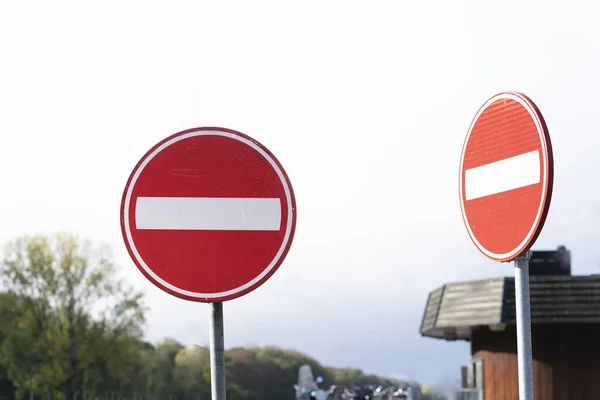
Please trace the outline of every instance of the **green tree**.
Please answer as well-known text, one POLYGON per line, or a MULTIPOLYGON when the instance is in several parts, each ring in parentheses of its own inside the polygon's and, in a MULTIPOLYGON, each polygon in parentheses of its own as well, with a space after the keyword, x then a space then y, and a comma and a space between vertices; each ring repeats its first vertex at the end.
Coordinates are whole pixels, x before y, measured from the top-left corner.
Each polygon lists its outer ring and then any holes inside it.
POLYGON ((174 360, 173 377, 181 395, 184 399, 195 400, 198 398, 205 399, 210 397, 210 379, 206 379, 209 374, 210 369, 209 358, 209 349, 196 345, 191 345, 183 348, 177 352, 174 360))
POLYGON ((15 398, 16 389, 9 375, 9 371, 2 357, 2 347, 5 344, 15 328, 17 320, 17 316, 21 314, 22 305, 18 298, 12 294, 8 293, 0 293, 0 399, 7 399, 11 400, 15 398))
MULTIPOLYGON (((401 382, 395 379, 385 378, 370 374, 368 375, 359 369, 349 368, 329 368, 329 370, 332 375, 336 385, 347 386, 362 386, 371 384, 374 385, 381 385, 385 387, 396 386, 405 386, 407 382, 401 382)), ((410 385, 414 386, 414 382, 410 385)))
POLYGON ((144 308, 142 304, 142 295, 125 286, 116 276, 116 268, 106 247, 93 248, 89 241, 79 241, 77 237, 65 234, 50 236, 37 235, 18 238, 7 246, 4 259, 0 265, 0 273, 9 292, 21 301, 21 312, 15 322, 17 327, 5 340, 1 349, 1 357, 9 367, 7 373, 21 392, 33 390, 39 393, 61 390, 66 399, 72 399, 76 387, 102 385, 107 379, 121 383, 123 376, 114 376, 123 370, 117 366, 129 365, 127 356, 134 357, 132 347, 136 338, 141 336, 144 319, 144 308), (109 378, 94 374, 93 369, 104 369, 114 372, 109 378))
POLYGON ((175 358, 178 352, 183 349, 183 345, 174 339, 167 338, 158 344, 152 353, 149 361, 151 366, 148 375, 148 391, 156 398, 162 400, 167 400, 179 394, 179 389, 175 381, 173 372, 175 368, 175 358))

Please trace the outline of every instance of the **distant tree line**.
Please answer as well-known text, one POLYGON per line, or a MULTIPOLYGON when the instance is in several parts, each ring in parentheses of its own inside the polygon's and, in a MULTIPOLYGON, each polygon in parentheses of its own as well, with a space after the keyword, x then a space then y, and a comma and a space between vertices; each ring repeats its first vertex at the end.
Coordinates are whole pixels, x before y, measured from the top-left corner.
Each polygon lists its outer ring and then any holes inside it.
MULTIPOLYGON (((117 278, 115 265, 106 247, 96 247, 71 235, 58 234, 51 236, 26 236, 9 243, 0 265, 3 289, 0 296, 0 400, 51 399, 92 400, 199 400, 210 399, 210 373, 208 348, 200 346, 185 346, 172 339, 166 339, 156 345, 142 341, 145 309, 142 294, 133 290, 117 278)), ((271 347, 257 348, 234 348, 226 351, 227 400, 278 400, 293 399, 298 367, 308 363, 316 376, 323 376, 323 387, 333 384, 345 386, 370 384, 399 385, 398 381, 365 374, 356 369, 326 368, 311 358, 298 352, 271 347)))

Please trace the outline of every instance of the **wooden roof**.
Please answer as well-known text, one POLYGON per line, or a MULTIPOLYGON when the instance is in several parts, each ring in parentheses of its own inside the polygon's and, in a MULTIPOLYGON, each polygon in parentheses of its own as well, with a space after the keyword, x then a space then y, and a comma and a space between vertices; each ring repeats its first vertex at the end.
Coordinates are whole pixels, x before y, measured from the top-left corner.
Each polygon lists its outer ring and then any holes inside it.
MULTIPOLYGON (((429 294, 420 330, 421 335, 449 340, 469 340, 472 329, 481 326, 487 326, 494 330, 515 323, 515 311, 514 278, 506 277, 485 280, 446 284, 429 294)), ((582 276, 550 276, 530 276, 530 287, 532 324, 555 323, 585 323, 600 324, 600 275, 582 276)))

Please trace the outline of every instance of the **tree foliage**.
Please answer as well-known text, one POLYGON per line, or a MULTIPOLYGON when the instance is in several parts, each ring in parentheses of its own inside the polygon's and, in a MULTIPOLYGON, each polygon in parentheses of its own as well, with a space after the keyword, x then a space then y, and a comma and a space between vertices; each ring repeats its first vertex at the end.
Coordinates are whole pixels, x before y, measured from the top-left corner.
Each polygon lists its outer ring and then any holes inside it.
MULTIPOLYGON (((59 234, 52 236, 37 235, 21 237, 8 244, 0 268, 4 289, 0 294, 0 399, 25 399, 32 395, 38 400, 52 398, 56 399, 149 400, 202 400, 210 398, 210 378, 209 349, 195 345, 185 346, 173 339, 167 338, 155 345, 142 341, 145 308, 142 295, 134 291, 117 278, 115 265, 106 247, 96 247, 71 235, 59 234)), ((314 359, 299 352, 270 346, 259 348, 233 348, 226 351, 225 360, 228 400, 280 400, 293 398, 299 366, 309 364, 315 376, 323 376, 323 387, 334 384, 346 386, 369 384, 396 385, 396 381, 365 374, 357 369, 326 368, 314 359)))
POLYGON ((6 317, 13 323, 9 326, 3 324, 0 357, 6 367, 7 374, 21 395, 29 392, 44 393, 62 391, 67 398, 73 398, 74 386, 88 385, 98 390, 110 386, 124 387, 129 383, 123 370, 130 360, 140 356, 134 348, 137 338, 141 335, 144 318, 142 295, 125 286, 115 275, 116 270, 107 248, 93 248, 89 242, 79 240, 74 236, 58 234, 53 236, 27 236, 19 238, 8 245, 0 269, 8 301, 13 302, 14 312, 6 317))

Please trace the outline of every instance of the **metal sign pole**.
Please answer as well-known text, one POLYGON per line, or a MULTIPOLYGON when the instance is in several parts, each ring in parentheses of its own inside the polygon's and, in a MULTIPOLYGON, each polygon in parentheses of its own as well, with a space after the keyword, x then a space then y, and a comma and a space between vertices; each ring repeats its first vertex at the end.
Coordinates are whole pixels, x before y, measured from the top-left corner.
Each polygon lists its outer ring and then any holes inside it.
POLYGON ((533 400, 533 378, 532 355, 531 323, 530 304, 529 263, 531 256, 531 251, 527 251, 515 260, 515 284, 516 318, 517 346, 518 368, 519 400, 533 400))
POLYGON ((211 379, 211 398, 214 400, 226 400, 225 368, 224 357, 225 349, 224 349, 223 304, 222 302, 211 303, 210 327, 210 357, 211 379))

